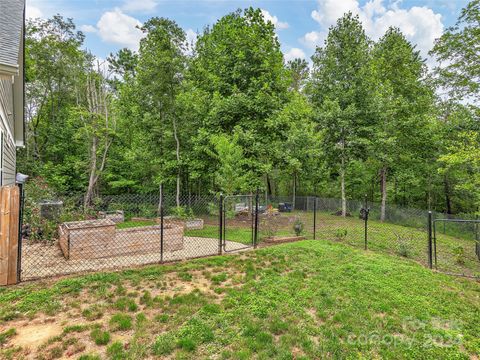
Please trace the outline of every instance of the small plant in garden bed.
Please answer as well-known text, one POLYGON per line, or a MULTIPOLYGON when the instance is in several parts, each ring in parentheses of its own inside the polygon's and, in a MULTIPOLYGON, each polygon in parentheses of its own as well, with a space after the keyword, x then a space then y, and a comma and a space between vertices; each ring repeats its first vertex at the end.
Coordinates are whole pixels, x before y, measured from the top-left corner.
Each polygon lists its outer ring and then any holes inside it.
POLYGON ((296 236, 300 236, 303 233, 304 229, 304 223, 297 217, 295 220, 293 227, 294 233, 295 231, 296 236))

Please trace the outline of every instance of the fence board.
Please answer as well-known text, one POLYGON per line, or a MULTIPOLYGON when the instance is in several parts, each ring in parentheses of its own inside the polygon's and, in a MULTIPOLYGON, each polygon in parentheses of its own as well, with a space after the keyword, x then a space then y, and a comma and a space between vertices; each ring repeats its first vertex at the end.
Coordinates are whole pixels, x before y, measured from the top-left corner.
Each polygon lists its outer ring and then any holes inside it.
POLYGON ((4 211, 4 192, 0 187, 0 285, 8 285, 8 244, 4 236, 5 232, 4 227, 3 215, 4 211))
POLYGON ((0 279, 0 285, 8 285, 17 283, 18 236, 19 199, 19 190, 17 186, 1 187, 0 194, 0 279))
POLYGON ((18 246, 19 238, 18 240, 19 226, 19 188, 15 186, 10 188, 10 213, 9 222, 10 242, 9 247, 8 266, 8 284, 17 284, 18 253, 18 246))

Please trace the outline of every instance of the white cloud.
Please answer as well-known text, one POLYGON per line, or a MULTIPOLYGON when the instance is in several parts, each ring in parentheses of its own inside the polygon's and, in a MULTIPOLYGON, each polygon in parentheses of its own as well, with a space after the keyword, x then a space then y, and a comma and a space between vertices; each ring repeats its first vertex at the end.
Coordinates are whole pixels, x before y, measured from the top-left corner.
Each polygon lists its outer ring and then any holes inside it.
POLYGON ((298 58, 305 59, 306 57, 306 55, 302 49, 296 48, 291 48, 289 51, 284 54, 285 61, 289 61, 298 58))
POLYGON ((317 0, 318 8, 311 13, 312 18, 319 23, 321 27, 321 31, 316 31, 305 34, 301 40, 308 46, 313 47, 320 44, 322 31, 325 34, 329 27, 335 24, 338 18, 348 11, 358 15, 364 26, 366 32, 372 39, 376 40, 381 37, 390 26, 398 27, 405 34, 406 38, 414 44, 416 44, 424 57, 428 57, 428 52, 432 47, 435 39, 441 36, 443 29, 442 16, 431 9, 425 6, 420 7, 416 6, 406 9, 399 8, 399 2, 394 2, 384 5, 384 0, 369 0, 362 7, 358 0, 317 0))
POLYGON ((190 28, 185 31, 186 35, 187 45, 187 54, 192 54, 197 40, 198 34, 192 29, 190 28))
POLYGON ((323 31, 311 31, 313 32, 306 33, 300 40, 303 44, 310 48, 316 49, 316 46, 322 46, 326 37, 327 33, 323 31))
POLYGON ((121 8, 123 10, 127 12, 150 12, 156 9, 156 8, 158 4, 156 0, 125 0, 121 8))
POLYGON ((278 20, 277 16, 272 16, 267 10, 261 9, 261 12, 263 16, 266 21, 270 21, 275 27, 277 30, 285 29, 289 28, 289 24, 286 22, 282 22, 278 20))
POLYGON ((81 25, 79 28, 82 32, 87 33, 93 33, 97 32, 97 28, 91 25, 81 25))
POLYGON ((29 3, 27 3, 26 6, 26 13, 25 15, 27 19, 30 19, 39 18, 43 16, 43 14, 39 7, 32 5, 29 3))
POLYGON ((138 50, 140 40, 144 35, 138 27, 142 25, 140 21, 135 18, 125 14, 118 8, 116 8, 112 11, 108 11, 103 14, 97 24, 98 32, 103 41, 119 44, 127 47, 133 50, 138 50))

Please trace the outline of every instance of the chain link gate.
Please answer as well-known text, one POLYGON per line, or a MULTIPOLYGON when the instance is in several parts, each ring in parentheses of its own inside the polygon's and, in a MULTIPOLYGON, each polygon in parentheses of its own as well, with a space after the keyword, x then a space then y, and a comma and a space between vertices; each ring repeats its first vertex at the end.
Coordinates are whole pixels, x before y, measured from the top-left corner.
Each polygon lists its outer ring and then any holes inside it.
POLYGON ((446 273, 471 277, 480 278, 480 220, 476 219, 463 219, 436 218, 431 219, 432 229, 432 233, 429 240, 430 262, 430 268, 434 267, 439 271, 446 273), (451 234, 455 234, 456 239, 455 243, 450 241, 451 234))
POLYGON ((221 198, 220 237, 221 251, 228 253, 255 247, 258 243, 258 226, 259 198, 258 194, 255 195, 252 194, 248 195, 229 195, 221 198))

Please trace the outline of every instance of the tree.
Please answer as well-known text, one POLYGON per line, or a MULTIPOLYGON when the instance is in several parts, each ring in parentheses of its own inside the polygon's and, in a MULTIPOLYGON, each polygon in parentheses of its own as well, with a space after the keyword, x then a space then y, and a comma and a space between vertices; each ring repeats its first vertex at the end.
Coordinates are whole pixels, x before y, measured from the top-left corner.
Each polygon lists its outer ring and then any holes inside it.
POLYGON ((431 55, 435 56, 439 64, 435 70, 439 84, 448 90, 451 99, 468 99, 478 105, 479 104, 480 84, 480 67, 478 66, 480 55, 480 33, 478 30, 480 27, 480 0, 473 0, 463 9, 457 22, 453 27, 448 28, 436 42, 434 47, 431 52, 431 55))
MULTIPOLYGON (((146 35, 141 41, 140 46, 138 65, 138 78, 137 89, 141 97, 139 99, 144 110, 145 133, 146 139, 151 139, 152 136, 157 137, 160 149, 159 153, 162 175, 164 177, 170 168, 176 172, 176 205, 180 206, 181 176, 181 162, 178 117, 176 106, 176 98, 180 90, 186 66, 186 58, 185 54, 186 44, 186 37, 184 31, 173 21, 163 18, 153 18, 144 23, 141 29, 146 35), (175 142, 175 164, 169 163, 167 159, 168 153, 164 135, 170 130, 175 142)), ((154 147, 155 141, 150 144, 154 147)))
POLYGON ((106 164, 107 156, 115 135, 116 127, 116 118, 112 106, 111 92, 108 90, 106 74, 102 73, 99 62, 97 60, 96 69, 93 60, 88 69, 86 69, 86 77, 84 85, 81 92, 77 93, 77 110, 80 118, 83 124, 83 130, 90 144, 89 150, 88 173, 89 173, 87 190, 84 199, 84 209, 91 205, 98 182, 99 178, 103 172, 106 164), (86 97, 85 101, 80 102, 82 98, 82 93, 86 97))
POLYGON ((319 111, 318 123, 325 135, 324 140, 324 152, 328 157, 330 165, 337 169, 340 177, 340 188, 342 203, 342 216, 346 216, 346 173, 351 159, 360 156, 368 138, 368 121, 366 108, 368 100, 368 93, 366 89, 369 72, 369 41, 358 17, 348 13, 338 20, 336 25, 330 28, 324 47, 316 49, 313 59, 314 68, 310 88, 312 102, 319 111))
POLYGON ((307 61, 304 59, 297 58, 287 62, 286 67, 291 79, 290 89, 299 92, 303 87, 307 80, 309 76, 309 67, 307 61))
POLYGON ((201 121, 201 136, 196 139, 198 146, 204 146, 210 142, 202 137, 208 134, 206 138, 219 133, 230 134, 235 128, 238 133, 238 141, 247 160, 248 168, 254 175, 255 180, 251 184, 252 188, 261 184, 260 178, 271 170, 272 160, 268 150, 271 133, 265 126, 266 120, 278 110, 286 100, 287 90, 287 78, 284 66, 283 57, 273 23, 265 21, 260 10, 250 8, 243 11, 238 11, 224 16, 211 28, 207 28, 197 41, 196 50, 197 56, 193 59, 189 74, 194 87, 207 96, 207 107, 205 116, 201 121))
POLYGON ((422 150, 415 144, 421 136, 428 136, 422 139, 427 144, 429 140, 428 125, 428 115, 432 111, 433 93, 425 81, 426 67, 415 46, 408 42, 405 37, 398 28, 389 28, 385 34, 374 46, 372 60, 372 71, 373 77, 370 83, 371 91, 374 95, 370 113, 376 119, 373 140, 372 155, 379 165, 381 200, 380 220, 384 222, 387 198, 387 179, 390 171, 393 171, 395 166, 406 160, 411 166, 414 158, 421 159, 422 150))

